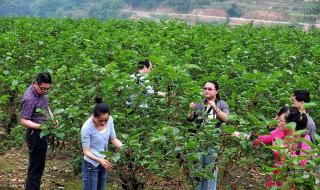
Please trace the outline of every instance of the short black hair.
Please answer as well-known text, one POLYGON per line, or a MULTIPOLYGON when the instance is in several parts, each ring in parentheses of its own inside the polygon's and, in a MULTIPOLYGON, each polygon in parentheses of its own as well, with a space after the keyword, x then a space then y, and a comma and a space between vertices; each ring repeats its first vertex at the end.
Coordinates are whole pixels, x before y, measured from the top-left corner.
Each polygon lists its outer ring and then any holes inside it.
POLYGON ((140 61, 138 63, 138 67, 140 70, 144 68, 145 65, 148 69, 150 66, 150 61, 148 59, 144 59, 146 60, 140 61))
POLYGON ((298 102, 303 102, 301 101, 308 103, 310 102, 310 95, 309 91, 305 90, 294 90, 294 95, 296 99, 298 102))
POLYGON ((48 83, 50 84, 52 83, 52 79, 49 73, 40 73, 36 78, 36 82, 40 85, 44 83, 48 83))
POLYGON ((97 96, 93 99, 95 99, 95 102, 96 104, 93 110, 93 113, 94 117, 98 117, 102 114, 108 113, 109 115, 110 113, 110 107, 108 106, 109 105, 103 102, 101 97, 99 96, 97 96))

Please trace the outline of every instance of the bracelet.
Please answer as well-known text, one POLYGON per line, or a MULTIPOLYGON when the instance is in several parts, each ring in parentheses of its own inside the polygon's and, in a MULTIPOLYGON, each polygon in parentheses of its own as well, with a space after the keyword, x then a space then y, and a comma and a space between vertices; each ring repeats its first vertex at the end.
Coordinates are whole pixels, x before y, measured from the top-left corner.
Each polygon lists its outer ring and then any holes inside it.
POLYGON ((220 109, 216 109, 215 112, 216 114, 221 111, 220 109), (217 112, 217 110, 218 110, 218 111, 217 112))

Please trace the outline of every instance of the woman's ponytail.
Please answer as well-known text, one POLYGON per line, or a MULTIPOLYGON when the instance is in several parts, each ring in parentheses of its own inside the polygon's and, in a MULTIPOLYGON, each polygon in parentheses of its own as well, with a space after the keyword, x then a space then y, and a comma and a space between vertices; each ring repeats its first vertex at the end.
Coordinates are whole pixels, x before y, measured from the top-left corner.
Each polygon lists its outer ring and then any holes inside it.
POLYGON ((289 107, 284 107, 279 111, 278 116, 279 116, 284 113, 286 114, 285 117, 285 118, 288 123, 291 122, 295 122, 296 124, 296 130, 301 130, 306 129, 307 125, 307 120, 308 122, 307 116, 306 114, 299 111, 297 107, 293 106, 287 106, 289 107))
POLYGON ((103 102, 101 97, 99 96, 95 96, 95 98, 94 99, 96 104, 93 110, 93 113, 94 117, 98 117, 102 114, 109 113, 110 115, 110 108, 107 104, 103 102))
POLYGON ((308 123, 307 115, 305 113, 301 113, 300 116, 300 120, 296 122, 296 128, 297 132, 299 130, 303 130, 307 128, 307 121, 308 123))

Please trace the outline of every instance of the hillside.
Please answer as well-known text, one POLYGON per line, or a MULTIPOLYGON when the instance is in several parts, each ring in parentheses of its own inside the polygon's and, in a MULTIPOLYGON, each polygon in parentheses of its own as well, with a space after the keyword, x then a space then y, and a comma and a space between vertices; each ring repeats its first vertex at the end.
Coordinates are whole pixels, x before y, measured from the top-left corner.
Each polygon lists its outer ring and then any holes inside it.
MULTIPOLYGON (((320 11, 320 2, 309 1, 305 0, 274 1, 258 0, 241 0, 237 1, 227 0, 178 0, 174 1, 168 0, 81 0, 58 0, 53 2, 37 0, 13 0, 1 2, 0 12, 0 16, 21 16, 65 18, 63 17, 80 18, 94 17, 103 20, 111 18, 124 19, 130 18, 137 19, 143 18, 156 20, 163 19, 179 18, 184 19, 193 23, 200 22, 205 22, 224 23, 230 18, 239 18, 253 20, 259 20, 279 22, 300 23, 316 24, 319 19, 320 11), (146 12, 151 13, 144 16, 133 11, 146 12), (224 20, 208 19, 211 17, 224 17, 224 20), (184 16, 180 15, 172 18, 173 14, 188 14, 184 16), (207 17, 195 18, 199 15, 207 17)), ((243 23, 238 21, 232 21, 235 23, 243 23)))
POLYGON ((153 20, 178 18, 193 23, 209 22, 212 23, 228 23, 232 25, 242 24, 252 22, 258 25, 262 24, 266 25, 283 24, 289 25, 300 24, 306 30, 316 27, 316 28, 320 28, 318 24, 320 9, 320 2, 294 1, 236 1, 238 2, 230 1, 225 1, 223 2, 211 2, 210 4, 198 6, 187 12, 180 12, 173 8, 162 5, 151 10, 145 9, 140 9, 136 10, 131 7, 123 11, 132 13, 130 18, 135 19, 146 19, 153 20))

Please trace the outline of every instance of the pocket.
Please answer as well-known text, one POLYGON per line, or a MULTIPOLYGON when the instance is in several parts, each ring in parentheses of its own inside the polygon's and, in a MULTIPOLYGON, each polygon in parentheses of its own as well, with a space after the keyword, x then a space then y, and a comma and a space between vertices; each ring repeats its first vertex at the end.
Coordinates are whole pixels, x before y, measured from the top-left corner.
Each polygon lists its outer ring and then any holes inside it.
POLYGON ((26 135, 26 140, 29 152, 30 152, 34 149, 35 143, 35 139, 34 130, 28 129, 27 128, 26 135))
POLYGON ((92 165, 92 164, 88 162, 88 167, 89 171, 92 171, 96 169, 96 167, 92 165))
POLYGON ((82 170, 89 173, 89 174, 95 172, 93 171, 97 168, 89 162, 85 160, 84 159, 82 166, 82 170))

